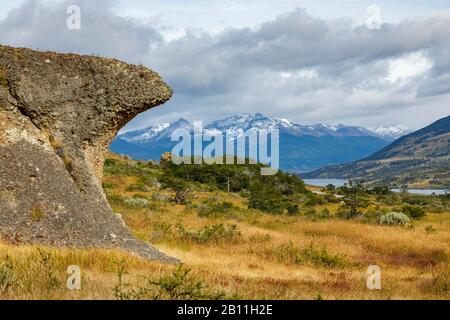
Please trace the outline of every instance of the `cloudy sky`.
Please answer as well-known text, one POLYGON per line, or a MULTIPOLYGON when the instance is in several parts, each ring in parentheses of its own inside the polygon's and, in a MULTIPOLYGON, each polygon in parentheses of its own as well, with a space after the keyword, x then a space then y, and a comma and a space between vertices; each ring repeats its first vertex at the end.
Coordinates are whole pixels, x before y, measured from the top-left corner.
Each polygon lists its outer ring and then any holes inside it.
POLYGON ((174 98, 165 105, 140 115, 127 126, 128 130, 181 118, 209 121, 238 113, 260 113, 280 118, 288 118, 304 124, 323 122, 331 124, 341 123, 371 127, 398 124, 417 129, 450 114, 450 4, 448 0, 409 1, 255 0, 94 0, 24 0, 20 1, 0 0, 0 43, 38 49, 116 57, 131 63, 141 63, 158 72, 175 90, 174 98), (71 30, 66 27, 68 5, 75 5, 81 8, 81 30, 71 30), (381 25, 377 28, 367 27, 367 21, 378 21, 375 11, 367 10, 374 4, 380 9, 381 25))

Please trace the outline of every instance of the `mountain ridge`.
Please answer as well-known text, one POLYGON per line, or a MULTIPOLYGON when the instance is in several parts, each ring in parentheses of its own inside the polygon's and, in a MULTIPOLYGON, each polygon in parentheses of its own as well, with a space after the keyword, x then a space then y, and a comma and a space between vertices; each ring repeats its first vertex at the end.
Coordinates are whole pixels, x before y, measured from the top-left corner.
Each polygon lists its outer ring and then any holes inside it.
POLYGON ((328 166, 302 175, 303 178, 336 178, 365 180, 368 184, 388 184, 392 186, 416 188, 435 187, 450 188, 450 116, 446 116, 419 130, 404 136, 371 155, 361 160, 337 165, 328 166))
MULTIPOLYGON (((323 123, 317 123, 309 125, 303 125, 285 118, 272 118, 259 113, 252 115, 245 113, 241 113, 222 119, 216 120, 206 125, 204 129, 210 132, 217 130, 230 129, 230 127, 237 127, 244 130, 248 130, 253 128, 264 129, 282 128, 287 130, 290 129, 295 131, 299 134, 316 136, 325 135, 345 136, 352 135, 364 135, 377 137, 384 140, 393 141, 399 137, 412 131, 403 126, 374 127, 368 128, 360 126, 345 125, 341 124, 335 125, 331 125, 323 123), (238 126, 239 122, 244 125, 238 126)), ((157 134, 165 129, 176 126, 175 124, 184 123, 186 128, 193 129, 193 124, 184 118, 179 118, 178 120, 155 126, 151 126, 141 129, 128 131, 117 136, 129 142, 145 142, 147 139, 129 139, 128 137, 135 137, 142 133, 143 136, 148 136, 148 140, 154 136, 148 133, 151 132, 157 134)))
MULTIPOLYGON (((227 135, 228 139, 233 140, 244 134, 246 130, 279 129, 280 133, 280 155, 281 169, 293 172, 301 172, 310 171, 329 164, 342 163, 365 157, 386 146, 393 140, 362 127, 354 126, 320 124, 302 125, 288 119, 279 119, 266 116, 259 113, 252 115, 245 113, 235 115, 214 121, 203 127, 204 133, 212 135, 219 133, 227 135)), ((118 153, 127 154, 136 159, 149 160, 158 160, 161 154, 171 150, 176 143, 170 140, 171 133, 178 129, 183 129, 193 132, 193 124, 185 119, 181 118, 176 121, 156 126, 150 126, 144 129, 119 134, 111 145, 111 151, 118 153)))

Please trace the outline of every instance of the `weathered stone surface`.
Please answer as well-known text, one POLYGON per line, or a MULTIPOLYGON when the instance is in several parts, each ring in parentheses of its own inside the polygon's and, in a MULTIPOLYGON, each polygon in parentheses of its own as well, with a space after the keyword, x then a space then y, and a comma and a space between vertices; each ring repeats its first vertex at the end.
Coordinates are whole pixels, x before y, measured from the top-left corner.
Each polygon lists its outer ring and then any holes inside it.
POLYGON ((139 113, 166 102, 172 96, 172 91, 157 74, 143 67, 130 65, 119 61, 94 57, 44 52, 0 46, 0 234, 4 239, 61 246, 115 248, 127 250, 143 257, 176 263, 176 259, 168 257, 151 246, 134 238, 119 216, 113 213, 103 193, 100 182, 104 157, 110 143, 120 128, 139 113))

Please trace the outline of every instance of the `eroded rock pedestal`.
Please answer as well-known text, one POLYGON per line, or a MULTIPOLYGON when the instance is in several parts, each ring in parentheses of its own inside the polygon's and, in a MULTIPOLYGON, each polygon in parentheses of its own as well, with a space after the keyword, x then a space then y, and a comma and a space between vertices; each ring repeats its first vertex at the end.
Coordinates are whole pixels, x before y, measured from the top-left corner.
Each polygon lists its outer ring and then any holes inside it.
POLYGON ((101 179, 104 157, 109 145, 119 129, 139 113, 166 102, 172 96, 172 91, 157 74, 143 67, 128 65, 120 61, 79 55, 36 52, 32 50, 0 46, 0 236, 6 240, 72 247, 92 247, 124 249, 144 257, 176 264, 176 259, 170 258, 149 245, 134 238, 119 216, 112 212, 101 187, 101 179))

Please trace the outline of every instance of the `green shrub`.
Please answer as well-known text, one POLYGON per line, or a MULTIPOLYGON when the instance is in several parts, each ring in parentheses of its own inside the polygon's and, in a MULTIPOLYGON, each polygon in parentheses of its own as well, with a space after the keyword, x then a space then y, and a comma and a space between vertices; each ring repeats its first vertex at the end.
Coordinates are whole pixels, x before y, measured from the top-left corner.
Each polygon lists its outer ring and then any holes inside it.
POLYGON ((116 188, 117 186, 115 184, 111 183, 103 182, 102 185, 103 189, 106 190, 111 190, 116 188))
POLYGON ((343 204, 342 207, 342 211, 344 214, 342 217, 349 219, 354 218, 362 214, 361 213, 360 208, 366 208, 370 205, 370 201, 367 191, 364 187, 360 182, 349 182, 348 184, 338 189, 343 196, 342 200, 343 204))
POLYGON ((129 283, 124 282, 124 276, 128 274, 125 268, 123 261, 118 264, 117 276, 118 280, 113 289, 113 295, 118 300, 142 300, 146 299, 153 300, 216 300, 223 299, 226 295, 222 292, 211 291, 202 280, 197 279, 191 275, 191 269, 185 267, 181 265, 173 268, 170 273, 153 280, 146 278, 146 283, 135 288, 129 283))
POLYGON ((232 213, 233 212, 240 210, 241 209, 233 205, 233 203, 227 201, 215 203, 213 199, 208 199, 204 201, 196 208, 199 217, 215 217, 227 215, 232 213))
POLYGON ((330 218, 330 211, 326 208, 324 208, 320 213, 318 216, 319 219, 326 219, 330 218))
POLYGON ((118 164, 118 161, 116 159, 108 158, 106 160, 105 158, 104 166, 106 167, 110 167, 114 166, 118 164))
POLYGON ((308 219, 314 221, 329 219, 331 215, 330 216, 330 211, 326 208, 322 209, 320 212, 313 208, 307 208, 305 212, 304 211, 304 216, 308 219))
POLYGON ((424 210, 420 207, 407 205, 402 208, 402 212, 411 218, 415 219, 419 219, 424 217, 426 215, 424 210))
MULTIPOLYGON (((282 195, 291 195, 297 193, 308 193, 302 180, 296 176, 279 171, 276 175, 270 176, 262 176, 260 171, 264 166, 260 164, 253 165, 249 165, 247 159, 245 164, 228 165, 218 164, 206 165, 208 164, 192 165, 186 164, 176 165, 170 162, 165 164, 163 177, 174 177, 189 182, 195 182, 213 187, 213 188, 229 192, 240 192, 244 190, 249 190, 252 183, 256 181, 264 183, 279 191, 282 195)), ((237 163, 237 159, 235 159, 234 163, 237 163)))
POLYGON ((123 205, 126 199, 126 198, 118 194, 106 192, 107 199, 110 204, 113 205, 123 205))
POLYGON ((375 186, 373 189, 369 190, 369 193, 372 194, 379 196, 384 196, 390 194, 391 192, 389 188, 389 186, 385 185, 378 185, 380 186, 375 186))
POLYGON ((168 203, 170 201, 170 197, 167 195, 159 193, 153 193, 152 196, 152 201, 156 202, 157 203, 168 203))
POLYGON ((434 225, 430 225, 426 227, 425 230, 427 234, 431 234, 436 233, 437 230, 432 226, 434 225))
POLYGON ((333 184, 329 184, 323 188, 323 191, 330 194, 334 194, 336 192, 336 188, 333 184))
POLYGON ((126 191, 131 192, 150 192, 151 190, 152 189, 148 186, 142 183, 139 183, 135 184, 130 184, 126 189, 126 191))
POLYGON ((151 243, 152 242, 157 242, 161 241, 165 239, 172 239, 174 234, 172 225, 168 223, 159 221, 155 221, 153 225, 153 230, 149 235, 151 243))
POLYGON ((220 292, 209 292, 203 282, 203 281, 195 279, 194 277, 190 276, 191 269, 179 266, 172 270, 171 274, 161 277, 155 281, 150 281, 149 284, 158 287, 158 292, 154 299, 157 300, 216 300, 220 299, 224 297, 224 293, 220 292))
POLYGON ((150 163, 128 163, 128 162, 115 159, 107 158, 104 163, 104 172, 105 176, 111 175, 118 176, 133 176, 137 177, 144 183, 148 185, 153 185, 151 184, 156 183, 156 179, 151 175, 155 175, 159 172, 158 167, 150 163))
POLYGON ((124 276, 128 274, 126 270, 125 264, 124 260, 117 263, 117 279, 118 277, 117 283, 113 288, 113 294, 116 299, 121 301, 126 300, 137 300, 143 297, 147 293, 147 289, 143 288, 136 290, 137 289, 132 289, 130 284, 124 282, 124 276))
POLYGON ((315 218, 317 215, 317 210, 313 208, 307 208, 304 213, 305 216, 310 219, 315 219, 315 218))
POLYGON ((240 240, 242 235, 237 226, 233 225, 226 226, 223 224, 215 224, 205 227, 198 231, 186 230, 183 226, 179 225, 177 226, 178 230, 178 236, 181 240, 201 244, 221 244, 236 243, 240 240))
POLYGON ((286 205, 286 209, 288 214, 291 215, 297 215, 299 212, 299 205, 291 202, 287 202, 286 205))
POLYGON ((379 219, 388 212, 386 209, 375 208, 371 208, 367 210, 367 211, 364 215, 365 220, 366 218, 366 222, 373 223, 377 223, 381 220, 379 219))
POLYGON ((304 248, 295 245, 291 242, 287 243, 284 243, 279 246, 275 247, 264 248, 263 250, 252 248, 251 252, 256 254, 265 258, 273 258, 278 262, 287 264, 310 265, 315 267, 336 268, 347 266, 346 257, 339 254, 332 255, 326 247, 320 248, 315 247, 312 242, 308 247, 304 248))
POLYGON ((323 205, 325 204, 325 200, 322 196, 315 194, 309 194, 307 198, 304 203, 304 205, 308 207, 312 207, 318 205, 323 205))
POLYGON ((258 235, 253 235, 248 238, 249 242, 253 243, 254 244, 262 244, 269 243, 272 239, 271 235, 267 234, 256 234, 258 235))
POLYGON ((272 185, 258 181, 256 181, 251 185, 250 192, 248 208, 252 209, 256 209, 261 211, 270 213, 275 214, 279 214, 283 213, 286 208, 286 202, 280 190, 276 189, 272 185))
POLYGON ((410 224, 410 218, 406 215, 402 213, 396 212, 392 212, 384 215, 380 217, 379 222, 382 225, 400 225, 405 226, 410 224))
POLYGON ((302 258, 306 263, 310 263, 314 266, 319 267, 335 268, 342 267, 346 265, 345 261, 345 257, 338 254, 332 255, 334 254, 329 253, 328 248, 324 247, 320 249, 316 248, 312 242, 310 246, 302 250, 302 258))
POLYGON ((337 211, 336 216, 339 218, 347 220, 354 218, 355 218, 354 213, 353 213, 349 210, 344 209, 346 208, 341 208, 337 211))
POLYGON ((134 198, 129 198, 124 200, 124 204, 130 207, 137 208, 148 208, 150 204, 148 200, 144 198, 136 197, 134 198))

